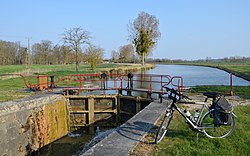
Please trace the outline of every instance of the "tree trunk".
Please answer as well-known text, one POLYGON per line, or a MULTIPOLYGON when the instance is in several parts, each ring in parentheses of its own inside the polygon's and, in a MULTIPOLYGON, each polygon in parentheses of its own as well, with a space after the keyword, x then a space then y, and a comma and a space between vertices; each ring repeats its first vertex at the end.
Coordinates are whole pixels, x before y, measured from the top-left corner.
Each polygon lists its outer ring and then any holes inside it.
POLYGON ((142 53, 142 61, 141 59, 142 63, 142 66, 146 65, 145 64, 145 53, 142 53))
POLYGON ((76 71, 78 72, 79 71, 79 67, 78 56, 78 52, 76 50, 76 71))
POLYGON ((76 62, 76 70, 78 73, 79 69, 79 62, 76 62))

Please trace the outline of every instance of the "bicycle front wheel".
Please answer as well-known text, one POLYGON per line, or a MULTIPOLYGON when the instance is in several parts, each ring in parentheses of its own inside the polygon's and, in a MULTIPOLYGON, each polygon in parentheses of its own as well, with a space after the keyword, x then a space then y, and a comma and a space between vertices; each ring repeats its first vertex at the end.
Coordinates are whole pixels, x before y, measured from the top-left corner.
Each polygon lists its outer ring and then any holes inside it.
POLYGON ((232 133, 234 131, 235 127, 235 118, 232 114, 231 117, 231 124, 227 125, 216 125, 214 124, 214 120, 213 115, 215 110, 213 109, 205 113, 201 120, 200 125, 203 129, 203 132, 207 137, 212 138, 222 138, 226 137, 232 133))
POLYGON ((156 134, 155 143, 158 144, 164 137, 167 132, 167 129, 172 119, 173 115, 173 111, 171 109, 167 109, 166 113, 163 119, 162 118, 161 124, 156 134))

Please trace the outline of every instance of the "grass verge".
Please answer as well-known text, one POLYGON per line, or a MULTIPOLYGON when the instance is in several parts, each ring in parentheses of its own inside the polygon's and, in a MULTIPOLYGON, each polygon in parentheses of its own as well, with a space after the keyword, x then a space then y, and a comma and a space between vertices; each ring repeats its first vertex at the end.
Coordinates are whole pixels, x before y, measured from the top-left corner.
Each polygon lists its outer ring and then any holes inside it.
MULTIPOLYGON (((197 86, 192 88, 191 88, 189 92, 194 93, 213 92, 218 92, 225 93, 229 93, 229 86, 197 86)), ((233 94, 242 98, 246 99, 250 99, 250 87, 248 86, 233 86, 233 94)))

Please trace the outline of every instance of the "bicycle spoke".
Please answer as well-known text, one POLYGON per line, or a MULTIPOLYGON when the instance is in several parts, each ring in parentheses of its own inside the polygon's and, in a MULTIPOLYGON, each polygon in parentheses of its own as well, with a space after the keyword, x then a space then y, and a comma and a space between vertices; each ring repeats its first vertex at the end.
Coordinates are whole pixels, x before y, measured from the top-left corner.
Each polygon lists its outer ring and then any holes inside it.
POLYGON ((212 138, 223 138, 231 134, 233 131, 235 127, 235 121, 233 116, 232 119, 232 123, 229 125, 215 125, 214 122, 213 118, 210 118, 210 114, 214 111, 212 110, 210 113, 208 112, 205 114, 201 121, 200 126, 202 127, 203 131, 207 137, 212 138))

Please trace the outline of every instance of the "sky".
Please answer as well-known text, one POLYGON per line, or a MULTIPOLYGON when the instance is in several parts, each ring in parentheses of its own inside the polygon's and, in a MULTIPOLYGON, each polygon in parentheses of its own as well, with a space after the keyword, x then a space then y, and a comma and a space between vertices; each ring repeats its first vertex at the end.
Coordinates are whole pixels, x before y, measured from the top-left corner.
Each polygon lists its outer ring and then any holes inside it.
POLYGON ((49 40, 56 44, 63 44, 61 34, 67 29, 81 27, 92 34, 91 43, 105 49, 105 58, 110 58, 112 50, 118 50, 120 46, 130 44, 128 37, 129 33, 127 27, 130 21, 136 19, 139 13, 143 11, 155 16, 159 21, 159 28, 161 33, 161 37, 152 53, 149 57, 154 58, 176 59, 191 60, 211 58, 221 58, 233 56, 241 56, 250 57, 250 0, 153 0, 124 0, 122 1, 114 0, 42 0, 38 1, 32 0, 6 0, 1 2, 0 8, 0 40, 11 41, 20 41, 22 45, 27 46, 27 37, 31 37, 31 44, 41 42, 41 40, 49 40))

